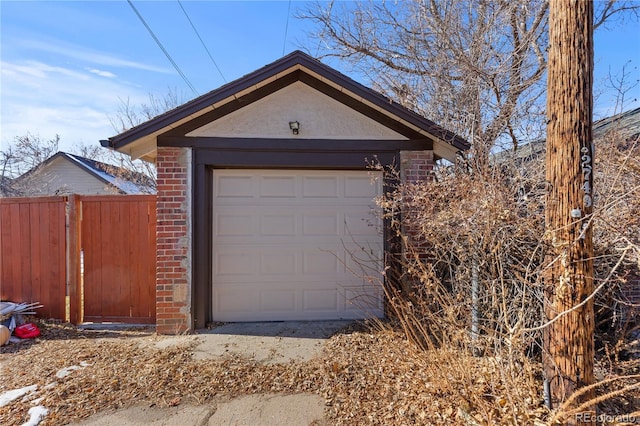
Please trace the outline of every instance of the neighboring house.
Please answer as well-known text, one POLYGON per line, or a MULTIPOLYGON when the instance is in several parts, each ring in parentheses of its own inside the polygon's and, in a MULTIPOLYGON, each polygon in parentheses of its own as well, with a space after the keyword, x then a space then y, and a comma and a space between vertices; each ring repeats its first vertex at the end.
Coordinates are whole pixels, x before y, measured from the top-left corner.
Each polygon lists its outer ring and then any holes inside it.
POLYGON ((31 170, 13 180, 11 187, 13 191, 13 197, 22 195, 35 196, 74 194, 90 195, 101 194, 105 195, 126 194, 146 194, 155 192, 153 180, 147 176, 118 167, 65 152, 58 152, 31 170))
MULTIPOLYGON (((619 132, 621 138, 627 141, 632 140, 640 136, 640 108, 627 111, 593 122, 592 136, 596 144, 596 156, 598 155, 597 150, 597 141, 609 133, 614 131, 619 132)), ((545 153, 546 141, 543 139, 520 145, 515 151, 508 150, 497 153, 494 157, 494 161, 499 162, 514 160, 519 162, 544 157, 545 153)))
POLYGON ((454 160, 457 154, 470 146, 463 139, 297 50, 273 63, 101 143, 110 148, 156 163, 158 188, 157 219, 157 332, 174 333, 191 328, 201 328, 211 321, 302 320, 357 318, 385 315, 381 287, 358 273, 382 280, 380 264, 390 231, 374 214, 374 198, 392 185, 367 166, 372 162, 399 168, 405 181, 427 178, 437 159, 454 160))

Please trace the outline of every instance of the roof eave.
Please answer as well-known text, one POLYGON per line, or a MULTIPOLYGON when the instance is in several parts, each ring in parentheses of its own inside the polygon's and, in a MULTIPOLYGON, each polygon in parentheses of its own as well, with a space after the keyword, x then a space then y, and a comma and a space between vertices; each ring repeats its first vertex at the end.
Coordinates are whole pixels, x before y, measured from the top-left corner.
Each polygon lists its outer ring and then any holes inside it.
MULTIPOLYGON (((129 144, 145 139, 144 146, 151 140, 155 141, 156 136, 182 123, 205 113, 214 108, 214 104, 235 99, 245 91, 254 86, 258 87, 270 80, 300 69, 305 68, 322 79, 338 85, 382 110, 413 126, 434 139, 454 147, 453 152, 468 150, 470 146, 467 141, 427 119, 374 91, 304 53, 297 50, 291 54, 206 94, 199 97, 109 139, 100 141, 101 145, 130 155, 135 151, 131 148, 125 149, 129 144)), ((153 153, 145 152, 132 155, 132 157, 144 159, 154 159, 153 153)))
POLYGON ((272 76, 293 68, 301 62, 307 55, 302 56, 301 52, 297 51, 271 64, 265 66, 232 82, 228 83, 213 91, 198 97, 172 110, 166 112, 150 120, 108 139, 108 147, 116 149, 134 141, 142 136, 162 129, 168 126, 167 122, 172 123, 204 110, 218 101, 231 97, 267 79, 272 76))

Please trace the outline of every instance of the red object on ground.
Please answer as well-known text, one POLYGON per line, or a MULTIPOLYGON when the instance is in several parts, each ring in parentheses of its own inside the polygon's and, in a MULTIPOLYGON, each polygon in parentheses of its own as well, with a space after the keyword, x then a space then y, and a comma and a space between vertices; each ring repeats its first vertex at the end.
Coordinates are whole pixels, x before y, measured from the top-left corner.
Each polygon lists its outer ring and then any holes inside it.
POLYGON ((15 328, 14 333, 17 337, 24 339, 30 338, 34 338, 40 336, 40 330, 35 324, 31 323, 26 323, 15 328))

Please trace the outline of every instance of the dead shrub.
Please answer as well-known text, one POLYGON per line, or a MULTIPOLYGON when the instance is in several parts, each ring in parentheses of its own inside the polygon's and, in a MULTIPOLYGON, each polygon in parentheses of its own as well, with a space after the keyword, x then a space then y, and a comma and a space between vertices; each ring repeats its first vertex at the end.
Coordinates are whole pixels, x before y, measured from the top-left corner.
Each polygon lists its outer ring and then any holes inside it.
MULTIPOLYGON (((462 167, 450 167, 437 171, 430 181, 398 185, 377 200, 393 233, 387 258, 395 261, 385 271, 385 288, 389 312, 413 346, 434 359, 446 352, 446 361, 438 362, 432 374, 450 378, 455 396, 471 415, 491 423, 499 423, 507 419, 518 424, 522 407, 536 408, 542 417, 544 410, 540 362, 542 333, 545 324, 542 275, 545 267, 544 211, 544 152, 527 158, 505 156, 485 174, 475 174, 462 167), (484 365, 491 374, 493 384, 487 395, 499 389, 501 410, 495 411, 495 399, 465 391, 464 383, 473 383, 477 378, 477 365, 484 365)), ((595 403, 608 413, 616 415, 633 411, 638 403, 637 358, 629 362, 633 352, 628 340, 635 327, 630 279, 638 276, 640 228, 640 175, 638 138, 631 139, 620 133, 610 132, 598 139, 595 183, 597 193, 594 226, 596 308, 598 353, 597 376, 604 381, 598 385, 595 403)), ((552 414, 555 422, 580 408, 573 401, 568 401, 552 414)), ((400 182, 400 176, 394 174, 388 180, 400 182)))

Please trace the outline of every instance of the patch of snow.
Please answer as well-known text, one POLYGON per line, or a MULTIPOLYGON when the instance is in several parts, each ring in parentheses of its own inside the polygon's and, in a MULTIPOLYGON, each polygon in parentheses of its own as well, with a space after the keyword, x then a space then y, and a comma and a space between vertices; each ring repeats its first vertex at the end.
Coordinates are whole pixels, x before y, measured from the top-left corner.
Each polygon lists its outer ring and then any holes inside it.
POLYGON ((77 370, 82 368, 82 367, 74 365, 72 366, 66 367, 61 369, 56 372, 56 378, 61 379, 69 375, 72 371, 77 370))
POLYGON ((48 390, 54 388, 57 384, 57 382, 52 382, 50 383, 46 385, 45 385, 43 389, 48 390))
POLYGON ((33 399, 37 394, 37 392, 33 392, 35 393, 27 393, 21 400, 21 402, 27 402, 33 399))
POLYGON ((48 413, 48 409, 43 406, 39 405, 29 409, 28 413, 30 416, 29 420, 21 426, 37 426, 43 419, 48 413))
POLYGON ((22 388, 8 391, 0 395, 0 408, 8 404, 14 400, 19 398, 29 393, 37 390, 37 385, 33 385, 22 388))
POLYGON ((121 190, 128 194, 137 194, 143 192, 139 186, 132 182, 125 180, 121 179, 101 170, 93 169, 93 172, 99 175, 104 179, 121 190))
POLYGON ((31 401, 32 406, 33 405, 37 405, 40 404, 40 401, 41 403, 43 399, 44 401, 44 397, 40 397, 40 398, 35 399, 31 401))
POLYGON ((85 361, 81 361, 80 364, 81 367, 87 367, 92 365, 94 365, 85 361))
MULTIPOLYGON (((71 159, 84 168, 99 176, 106 181, 113 185, 127 194, 136 194, 145 193, 147 188, 143 185, 138 185, 135 183, 115 176, 105 171, 98 168, 92 167, 77 158, 72 154, 67 154, 67 158, 71 159)), ((112 165, 108 165, 117 168, 119 166, 112 165)))

